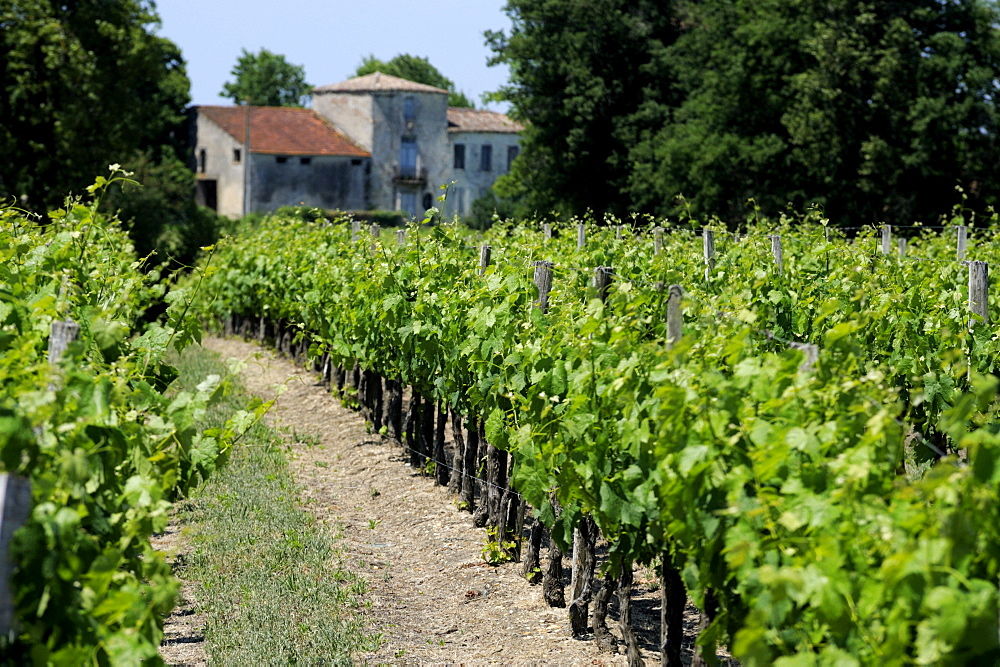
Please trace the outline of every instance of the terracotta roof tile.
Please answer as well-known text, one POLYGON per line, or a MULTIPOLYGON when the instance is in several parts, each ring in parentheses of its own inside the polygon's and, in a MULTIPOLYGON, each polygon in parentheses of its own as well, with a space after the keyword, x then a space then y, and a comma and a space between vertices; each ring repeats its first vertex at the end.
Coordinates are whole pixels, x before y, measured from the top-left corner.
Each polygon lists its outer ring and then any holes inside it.
POLYGON ((375 92, 415 92, 449 94, 447 90, 424 84, 418 83, 378 72, 354 78, 339 83, 331 84, 315 88, 313 93, 336 92, 358 93, 375 92))
MULTIPOLYGON (((361 148, 340 132, 327 120, 311 109, 283 107, 251 107, 251 153, 321 156, 325 155, 369 157, 370 153, 361 148)), ((246 106, 197 106, 197 111, 218 125, 240 143, 245 138, 246 106)))
POLYGON ((514 133, 521 132, 525 128, 504 114, 492 111, 455 107, 449 107, 447 110, 448 132, 481 132, 514 133))

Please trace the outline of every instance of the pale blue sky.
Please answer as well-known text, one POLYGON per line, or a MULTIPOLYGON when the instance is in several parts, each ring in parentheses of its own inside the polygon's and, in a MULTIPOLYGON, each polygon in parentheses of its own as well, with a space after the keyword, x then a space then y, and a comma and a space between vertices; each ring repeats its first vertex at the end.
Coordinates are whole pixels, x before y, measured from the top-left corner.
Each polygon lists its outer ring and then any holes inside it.
MULTIPOLYGON (((256 53, 261 47, 285 56, 289 63, 304 66, 308 82, 316 86, 339 82, 351 76, 365 55, 372 54, 385 61, 401 52, 427 58, 481 109, 481 93, 494 90, 507 81, 507 70, 504 66, 488 67, 486 62, 490 54, 483 36, 484 30, 509 29, 510 22, 502 10, 506 0, 158 0, 156 7, 163 24, 158 33, 178 44, 187 63, 193 104, 225 104, 230 103, 218 95, 224 83, 232 78, 230 73, 243 48, 256 53)), ((484 105, 495 110, 507 110, 501 105, 484 105)))

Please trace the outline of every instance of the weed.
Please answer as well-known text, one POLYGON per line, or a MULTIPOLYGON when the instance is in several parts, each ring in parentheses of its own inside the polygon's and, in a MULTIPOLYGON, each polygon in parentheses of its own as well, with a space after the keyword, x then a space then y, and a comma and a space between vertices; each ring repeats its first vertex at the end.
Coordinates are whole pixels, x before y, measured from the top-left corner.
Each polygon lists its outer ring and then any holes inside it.
POLYGON ((486 530, 486 537, 481 554, 483 559, 487 564, 495 566, 513 560, 512 550, 517 546, 515 542, 500 539, 499 532, 496 527, 488 527, 486 530))

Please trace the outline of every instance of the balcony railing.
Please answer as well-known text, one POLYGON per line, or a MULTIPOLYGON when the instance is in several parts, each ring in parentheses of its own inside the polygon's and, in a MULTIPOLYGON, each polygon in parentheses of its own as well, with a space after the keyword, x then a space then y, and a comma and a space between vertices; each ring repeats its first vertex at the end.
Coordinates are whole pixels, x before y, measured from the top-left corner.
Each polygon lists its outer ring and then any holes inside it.
POLYGON ((397 165, 394 169, 394 182, 398 184, 417 185, 426 185, 428 178, 427 169, 413 166, 401 166, 397 165))

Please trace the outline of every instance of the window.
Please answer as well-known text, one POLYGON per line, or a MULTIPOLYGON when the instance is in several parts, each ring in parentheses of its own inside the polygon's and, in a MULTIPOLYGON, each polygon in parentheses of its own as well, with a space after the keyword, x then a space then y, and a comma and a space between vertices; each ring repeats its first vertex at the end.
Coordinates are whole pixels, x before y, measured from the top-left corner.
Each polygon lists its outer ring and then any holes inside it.
POLYGON ((454 169, 465 169, 465 148, 464 144, 454 144, 454 169))
POLYGON ((311 157, 300 157, 300 165, 310 165, 311 163, 311 157))
POLYGON ((425 193, 422 199, 423 208, 425 211, 432 208, 434 202, 433 197, 430 193, 425 193))
POLYGON ((481 149, 480 171, 492 171, 492 145, 483 145, 481 149))
POLYGON ((513 162, 519 154, 519 146, 508 146, 507 151, 507 170, 509 171, 513 162))
POLYGON ((198 153, 198 157, 197 164, 198 172, 205 173, 206 171, 207 154, 205 149, 200 149, 198 153))
POLYGON ((415 120, 415 103, 413 97, 405 97, 404 100, 404 119, 407 121, 411 121, 415 120))
POLYGON ((286 164, 288 160, 287 156, 276 156, 276 163, 279 164, 286 164))
POLYGON ((403 137, 401 141, 400 158, 400 176, 404 178, 415 178, 417 175, 417 146, 415 137, 403 137))
POLYGON ((236 147, 233 151, 233 159, 232 157, 233 162, 237 164, 241 163, 241 149, 236 147))

